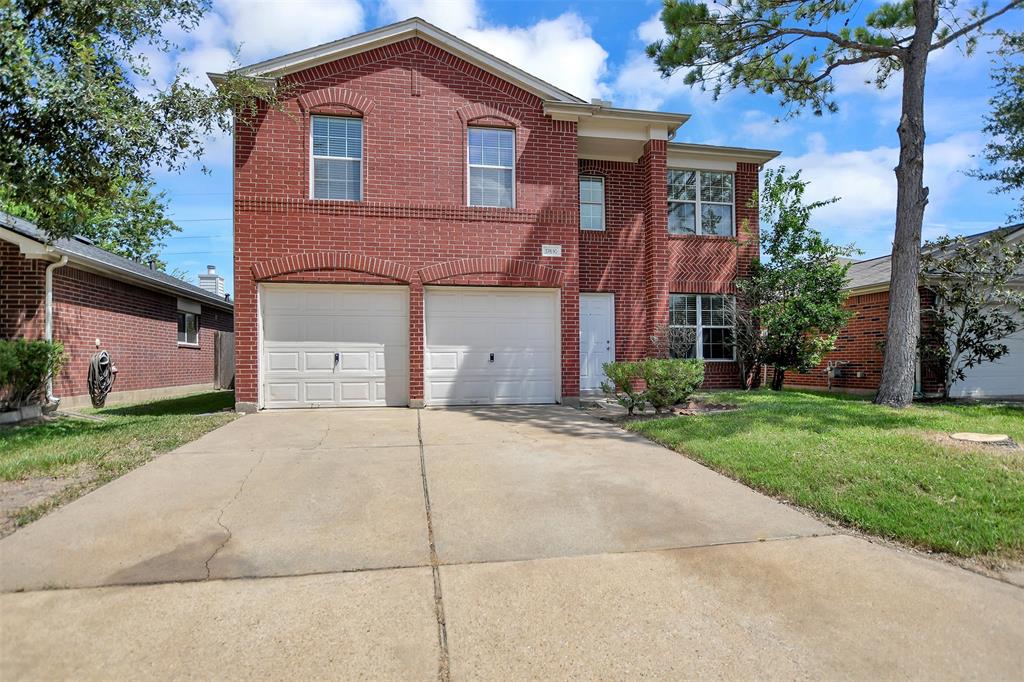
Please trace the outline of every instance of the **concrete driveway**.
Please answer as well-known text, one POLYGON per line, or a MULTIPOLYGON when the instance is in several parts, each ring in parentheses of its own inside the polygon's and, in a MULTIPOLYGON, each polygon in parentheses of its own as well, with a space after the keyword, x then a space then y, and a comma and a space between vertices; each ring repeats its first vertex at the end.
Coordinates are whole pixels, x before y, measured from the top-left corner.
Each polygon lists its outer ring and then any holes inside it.
POLYGON ((284 411, 247 416, 141 468, 0 541, 0 676, 4 679, 213 678, 616 678, 636 677, 803 678, 1016 678, 1024 666, 1024 590, 943 564, 852 538, 656 445, 566 407, 501 409, 284 411))

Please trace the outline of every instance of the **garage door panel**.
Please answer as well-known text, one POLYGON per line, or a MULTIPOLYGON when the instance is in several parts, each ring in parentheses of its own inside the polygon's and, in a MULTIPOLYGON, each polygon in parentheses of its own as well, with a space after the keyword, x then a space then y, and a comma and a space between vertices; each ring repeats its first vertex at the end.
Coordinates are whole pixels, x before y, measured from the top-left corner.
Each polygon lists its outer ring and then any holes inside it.
POLYGON ((549 290, 519 289, 465 289, 427 288, 425 302, 426 317, 425 390, 427 402, 433 404, 483 404, 550 403, 556 400, 558 304, 557 292, 549 290))
POLYGON ((395 287, 320 285, 283 285, 261 289, 264 334, 262 367, 265 407, 282 407, 408 405, 408 289, 395 287))

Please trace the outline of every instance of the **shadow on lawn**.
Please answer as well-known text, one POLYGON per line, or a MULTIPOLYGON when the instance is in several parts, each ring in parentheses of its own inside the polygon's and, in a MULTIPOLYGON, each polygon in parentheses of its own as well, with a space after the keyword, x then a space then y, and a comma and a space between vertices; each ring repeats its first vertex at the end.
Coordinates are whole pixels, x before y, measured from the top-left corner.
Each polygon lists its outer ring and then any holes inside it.
POLYGON ((198 394, 177 398, 173 398, 140 404, 117 407, 105 408, 97 411, 102 415, 131 416, 153 416, 196 415, 219 412, 234 406, 234 391, 212 391, 211 392, 198 394))

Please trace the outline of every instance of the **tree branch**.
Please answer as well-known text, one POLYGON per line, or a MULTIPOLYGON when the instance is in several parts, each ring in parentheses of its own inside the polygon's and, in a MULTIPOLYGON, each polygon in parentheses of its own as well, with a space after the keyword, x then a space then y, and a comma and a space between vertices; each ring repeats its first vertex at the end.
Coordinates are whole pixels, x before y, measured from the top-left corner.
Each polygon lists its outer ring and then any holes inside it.
MULTIPOLYGON (((848 40, 835 33, 828 31, 822 31, 793 27, 779 27, 773 26, 767 22, 759 21, 754 23, 764 26, 773 32, 773 37, 785 35, 795 35, 829 40, 840 47, 855 51, 872 53, 877 55, 897 57, 901 56, 902 52, 900 48, 877 45, 848 40)), ((1023 0, 1014 0, 1013 4, 1020 4, 1023 0)))
POLYGON ((952 33, 945 38, 934 43, 929 46, 929 51, 940 49, 969 33, 979 28, 993 19, 1011 10, 1024 4, 1024 0, 1012 0, 1011 2, 999 10, 983 17, 975 21, 952 33))

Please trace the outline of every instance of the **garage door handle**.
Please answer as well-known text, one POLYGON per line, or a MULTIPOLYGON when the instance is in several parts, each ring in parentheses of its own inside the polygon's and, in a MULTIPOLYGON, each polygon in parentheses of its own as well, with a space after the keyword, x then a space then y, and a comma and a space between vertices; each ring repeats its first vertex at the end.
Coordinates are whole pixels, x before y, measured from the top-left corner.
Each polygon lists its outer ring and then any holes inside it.
POLYGON ((335 351, 334 356, 334 366, 336 369, 338 365, 340 360, 340 353, 335 351))
POLYGON ((494 353, 490 353, 489 360, 490 364, 494 362, 494 353))

